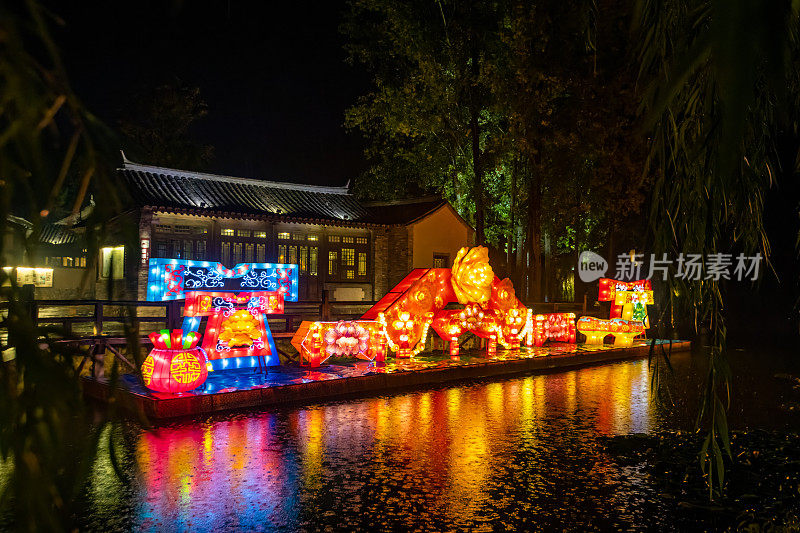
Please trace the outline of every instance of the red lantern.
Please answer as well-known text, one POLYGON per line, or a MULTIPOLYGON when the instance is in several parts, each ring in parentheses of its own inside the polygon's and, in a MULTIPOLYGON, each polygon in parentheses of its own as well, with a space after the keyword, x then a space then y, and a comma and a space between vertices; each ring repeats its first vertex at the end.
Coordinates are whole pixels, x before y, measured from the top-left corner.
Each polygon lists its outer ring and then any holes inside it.
POLYGON ((379 339, 375 348, 375 357, 374 361, 381 365, 385 363, 386 347, 387 344, 385 338, 380 333, 375 336, 380 335, 379 339))
POLYGON ((195 331, 184 335, 181 330, 163 330, 159 332, 154 332, 149 335, 154 347, 142 365, 142 375, 145 386, 153 391, 172 393, 189 391, 195 389, 204 383, 207 377, 208 371, 206 366, 207 360, 201 348, 197 347, 199 337, 195 331))
POLYGON ((497 341, 495 335, 490 335, 488 340, 487 347, 487 356, 491 358, 495 357, 497 348, 497 341))
POLYGON ((450 341, 450 346, 449 350, 450 356, 456 360, 460 359, 459 358, 460 345, 459 345, 457 337, 453 337, 450 341))

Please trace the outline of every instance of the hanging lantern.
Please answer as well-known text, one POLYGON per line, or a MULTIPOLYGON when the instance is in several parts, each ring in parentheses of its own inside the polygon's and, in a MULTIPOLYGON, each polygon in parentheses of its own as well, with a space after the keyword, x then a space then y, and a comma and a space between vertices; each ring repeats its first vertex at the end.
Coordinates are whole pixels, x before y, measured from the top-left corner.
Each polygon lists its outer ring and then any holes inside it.
POLYGON ((154 391, 172 393, 189 391, 195 389, 204 383, 207 377, 207 361, 203 350, 197 346, 200 337, 195 331, 183 335, 182 330, 160 330, 149 335, 154 347, 143 363, 141 368, 143 380, 146 387, 154 391))
POLYGON ((449 353, 451 357, 457 359, 459 355, 460 348, 457 337, 453 337, 450 341, 449 349, 449 353))

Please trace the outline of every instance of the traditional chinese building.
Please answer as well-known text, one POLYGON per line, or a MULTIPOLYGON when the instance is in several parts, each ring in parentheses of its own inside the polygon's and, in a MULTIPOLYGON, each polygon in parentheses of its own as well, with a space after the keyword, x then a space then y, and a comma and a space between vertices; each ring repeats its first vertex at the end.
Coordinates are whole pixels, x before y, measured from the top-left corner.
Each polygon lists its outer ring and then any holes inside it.
MULTIPOLYGON (((94 276, 86 276, 86 270, 91 266, 87 261, 86 247, 83 241, 83 227, 63 221, 43 224, 34 236, 35 226, 25 219, 8 215, 4 236, 4 256, 0 261, 5 272, 20 285, 31 284, 35 286, 36 297, 43 299, 59 299, 92 298, 95 294, 95 283, 94 276), (31 246, 26 246, 26 241, 37 243, 31 246)), ((10 280, 6 278, 3 285, 10 285, 10 280)))
MULTIPOLYGON (((111 237, 100 251, 93 283, 96 297, 105 297, 110 286, 118 297, 145 299, 147 287, 147 267, 150 258, 173 258, 219 262, 229 267, 246 262, 294 263, 298 265, 301 301, 320 300, 325 289, 332 300, 375 300, 383 295, 413 268, 449 266, 460 248, 473 243, 474 231, 455 211, 449 203, 437 197, 384 203, 361 203, 350 193, 347 186, 335 187, 315 186, 209 174, 138 164, 125 159, 119 171, 127 186, 134 204, 124 220, 138 222, 139 250, 127 249, 122 238, 111 237)), ((45 262, 63 265, 64 257, 54 255, 45 262)), ((70 268, 88 264, 78 256, 70 268)), ((54 272, 53 286, 58 288, 60 275, 54 272)))

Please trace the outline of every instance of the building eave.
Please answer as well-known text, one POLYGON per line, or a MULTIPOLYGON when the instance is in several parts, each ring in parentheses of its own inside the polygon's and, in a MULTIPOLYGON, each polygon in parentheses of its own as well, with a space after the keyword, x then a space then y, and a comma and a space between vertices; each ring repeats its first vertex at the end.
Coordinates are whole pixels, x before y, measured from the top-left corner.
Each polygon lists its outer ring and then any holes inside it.
POLYGON ((267 213, 262 214, 211 209, 174 207, 153 205, 145 205, 144 208, 148 208, 157 213, 186 215, 249 220, 264 220, 274 222, 301 223, 328 226, 374 228, 387 227, 387 225, 353 220, 346 220, 296 216, 267 213))
POLYGON ((438 206, 433 208, 427 212, 411 221, 410 221, 403 225, 411 226, 419 222, 445 208, 449 209, 456 219, 470 231, 474 232, 475 230, 455 209, 448 201, 444 201, 444 203, 438 206))
POLYGON ((136 163, 125 160, 123 167, 116 169, 120 171, 134 171, 192 178, 222 182, 288 190, 294 190, 319 193, 351 196, 347 185, 338 187, 332 186, 323 186, 271 181, 256 179, 206 173, 136 163))

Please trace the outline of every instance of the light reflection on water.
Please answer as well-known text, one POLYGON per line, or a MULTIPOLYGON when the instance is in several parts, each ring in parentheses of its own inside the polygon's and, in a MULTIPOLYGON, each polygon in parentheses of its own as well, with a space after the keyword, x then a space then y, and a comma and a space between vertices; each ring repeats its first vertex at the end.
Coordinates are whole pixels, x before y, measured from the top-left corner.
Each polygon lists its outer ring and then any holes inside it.
MULTIPOLYGON (((636 526, 671 527, 646 479, 637 470, 612 464, 597 440, 597 435, 639 434, 686 424, 652 399, 647 361, 637 360, 561 373, 466 384, 381 397, 356 399, 313 406, 216 416, 201 422, 184 421, 147 432, 132 424, 116 434, 126 467, 141 474, 130 484, 116 480, 101 456, 96 467, 86 525, 89 529, 131 528, 145 530, 315 530, 320 529, 369 530, 412 529, 423 530, 565 528, 604 529, 636 526)), ((687 367, 688 353, 675 356, 676 368, 687 367)), ((680 393, 691 396, 696 387, 686 386, 680 393)))

